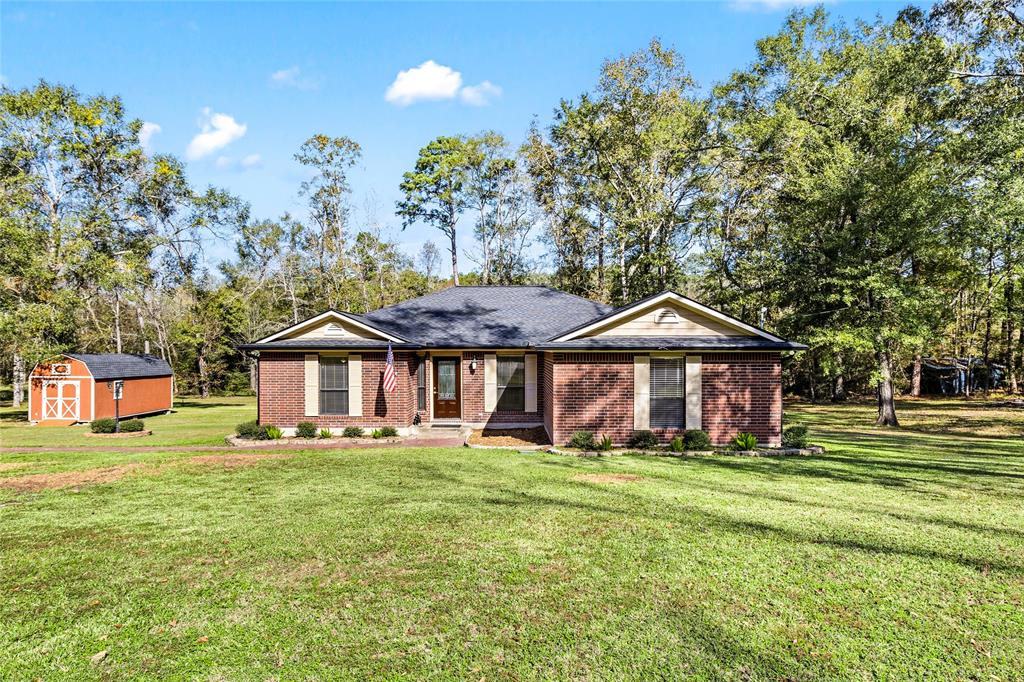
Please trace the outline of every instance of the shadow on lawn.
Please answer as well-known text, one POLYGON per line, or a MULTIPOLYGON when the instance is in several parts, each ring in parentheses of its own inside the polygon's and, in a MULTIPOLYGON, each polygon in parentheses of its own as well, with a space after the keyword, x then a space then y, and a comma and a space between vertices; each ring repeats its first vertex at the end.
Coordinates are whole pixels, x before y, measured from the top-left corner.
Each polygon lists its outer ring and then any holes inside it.
POLYGON ((28 422, 28 415, 27 410, 11 411, 0 413, 0 421, 7 422, 28 422))

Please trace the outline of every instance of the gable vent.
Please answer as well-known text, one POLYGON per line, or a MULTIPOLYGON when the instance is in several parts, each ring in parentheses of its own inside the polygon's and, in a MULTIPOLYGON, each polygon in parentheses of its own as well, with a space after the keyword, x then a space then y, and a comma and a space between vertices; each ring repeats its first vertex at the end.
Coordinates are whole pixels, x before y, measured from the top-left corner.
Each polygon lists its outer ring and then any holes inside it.
POLYGON ((329 323, 326 327, 324 331, 324 336, 337 338, 338 337, 342 337, 346 335, 344 328, 337 324, 333 323, 329 323))
POLYGON ((664 309, 659 311, 656 317, 656 324, 675 324, 679 323, 679 317, 673 310, 664 309))

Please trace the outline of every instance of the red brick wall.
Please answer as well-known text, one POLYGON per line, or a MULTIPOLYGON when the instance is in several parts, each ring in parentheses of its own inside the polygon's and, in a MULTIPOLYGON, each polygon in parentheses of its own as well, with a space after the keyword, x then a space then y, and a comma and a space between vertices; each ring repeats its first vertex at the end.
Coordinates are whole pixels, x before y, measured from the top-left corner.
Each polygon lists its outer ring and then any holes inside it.
MULTIPOLYGON (((576 430, 590 430, 598 436, 608 435, 615 443, 625 443, 633 433, 633 353, 555 353, 553 359, 551 396, 549 402, 555 406, 545 423, 554 444, 565 444, 576 430)), ((779 445, 781 438, 782 394, 780 357, 778 353, 704 354, 702 364, 702 425, 715 444, 726 444, 740 431, 752 431, 764 445, 779 445)), ((653 431, 666 442, 684 429, 653 431)))
POLYGON ((599 436, 608 435, 615 443, 622 443, 629 439, 633 431, 633 355, 628 353, 555 353, 553 358, 552 425, 549 434, 556 445, 565 444, 576 430, 590 430, 599 436))
POLYGON ((463 351, 462 356, 462 399, 463 421, 497 426, 515 424, 538 423, 543 421, 545 400, 540 389, 542 385, 540 361, 538 357, 538 383, 537 412, 512 411, 488 412, 484 410, 484 351, 463 351), (475 372, 469 368, 473 358, 478 363, 475 372))
POLYGON ((781 369, 781 356, 777 353, 704 354, 702 365, 702 419, 704 428, 709 434, 713 443, 726 444, 741 430, 755 434, 762 445, 778 446, 781 442, 782 400, 781 369))
POLYGON ((408 352, 394 352, 397 382, 395 393, 388 394, 383 389, 382 380, 385 363, 385 353, 362 353, 362 378, 363 415, 358 417, 343 415, 324 415, 308 418, 304 413, 304 352, 261 352, 259 359, 259 414, 261 423, 274 425, 284 428, 293 428, 298 422, 309 421, 325 427, 342 427, 351 425, 367 427, 392 426, 397 428, 410 426, 415 405, 415 363, 408 352))

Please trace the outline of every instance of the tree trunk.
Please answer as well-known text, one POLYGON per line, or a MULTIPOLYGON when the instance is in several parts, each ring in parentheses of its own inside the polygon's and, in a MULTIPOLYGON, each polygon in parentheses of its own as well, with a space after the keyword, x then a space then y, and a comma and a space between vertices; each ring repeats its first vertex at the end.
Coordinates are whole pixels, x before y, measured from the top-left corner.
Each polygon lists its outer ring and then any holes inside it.
POLYGON ((208 367, 205 355, 206 351, 205 344, 201 344, 199 349, 198 364, 199 382, 200 394, 202 398, 210 398, 210 384, 208 367))
POLYGON ((247 358, 249 365, 249 371, 250 389, 255 392, 258 388, 257 359, 249 355, 247 358))
POLYGON ((847 396, 845 388, 844 366, 842 354, 836 353, 836 359, 837 369, 833 378, 832 397, 833 402, 841 402, 846 400, 847 396))
POLYGON ((116 353, 122 353, 121 315, 120 295, 115 291, 114 312, 114 332, 116 353))
POLYGON ((13 357, 13 373, 12 382, 13 386, 12 405, 15 408, 19 408, 22 404, 22 397, 24 389, 25 377, 25 366, 24 359, 19 353, 15 353, 13 357))
POLYGON ((878 411, 876 426, 900 427, 896 413, 891 366, 891 358, 887 350, 883 347, 876 352, 876 357, 879 373, 879 379, 877 387, 878 411))
POLYGON ((921 393, 922 365, 922 359, 920 354, 916 354, 913 361, 911 388, 911 395, 914 397, 920 397, 921 393))
POLYGON ((459 278, 457 256, 457 241, 455 228, 453 224, 450 230, 451 245, 450 245, 452 268, 453 286, 459 286, 459 278))

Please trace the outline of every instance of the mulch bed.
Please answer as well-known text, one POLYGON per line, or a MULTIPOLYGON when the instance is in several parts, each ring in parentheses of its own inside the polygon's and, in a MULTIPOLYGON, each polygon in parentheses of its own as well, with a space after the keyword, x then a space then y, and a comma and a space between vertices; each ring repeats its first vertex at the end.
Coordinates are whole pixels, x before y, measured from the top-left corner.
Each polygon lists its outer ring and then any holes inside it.
POLYGON ((535 427, 533 428, 503 429, 492 429, 474 430, 470 436, 468 441, 470 445, 498 446, 510 446, 508 447, 547 445, 551 444, 543 427, 535 427))
POLYGON ((86 437, 106 439, 118 439, 142 437, 152 435, 152 430, 141 430, 143 431, 112 433, 95 433, 89 432, 83 433, 86 437))

